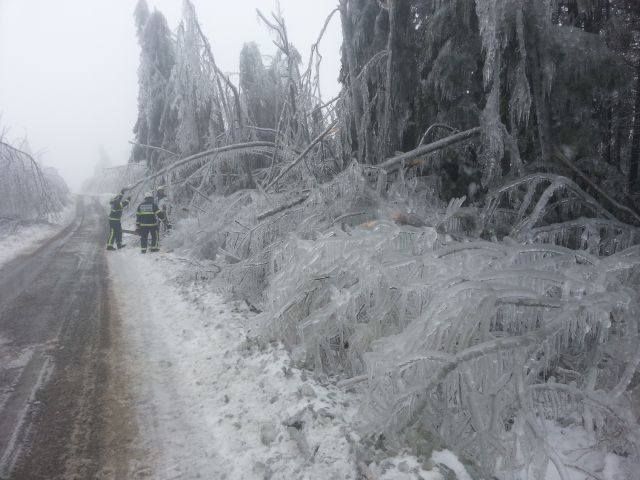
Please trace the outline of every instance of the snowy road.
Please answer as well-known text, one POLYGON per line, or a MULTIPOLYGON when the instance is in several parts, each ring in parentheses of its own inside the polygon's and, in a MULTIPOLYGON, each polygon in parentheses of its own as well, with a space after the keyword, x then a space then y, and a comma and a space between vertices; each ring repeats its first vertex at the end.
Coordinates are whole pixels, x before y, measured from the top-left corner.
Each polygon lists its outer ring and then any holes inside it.
POLYGON ((103 478, 206 479, 333 479, 357 478, 352 449, 341 427, 354 410, 337 392, 301 378, 301 373, 289 367, 289 356, 281 349, 270 345, 261 349, 246 342, 243 325, 249 313, 234 308, 203 286, 199 287, 188 279, 180 279, 181 263, 173 256, 142 256, 133 249, 114 253, 109 259, 122 337, 116 375, 130 386, 118 401, 132 414, 131 422, 137 427, 126 445, 119 443, 118 464, 107 466, 103 478), (288 427, 286 423, 295 423, 297 427, 288 427))
POLYGON ((0 478, 48 479, 77 474, 79 478, 91 478, 100 454, 101 400, 106 366, 100 353, 106 347, 109 316, 106 266, 103 253, 103 243, 106 233, 103 209, 96 200, 79 198, 76 215, 72 223, 30 255, 12 260, 0 269, 0 478))

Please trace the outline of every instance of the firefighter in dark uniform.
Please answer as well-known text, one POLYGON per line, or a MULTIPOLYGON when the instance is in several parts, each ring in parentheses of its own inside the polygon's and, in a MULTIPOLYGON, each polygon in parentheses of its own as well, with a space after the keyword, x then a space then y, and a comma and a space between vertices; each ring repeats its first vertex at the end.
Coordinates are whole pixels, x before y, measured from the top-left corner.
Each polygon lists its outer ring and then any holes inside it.
POLYGON ((129 205, 130 197, 124 198, 125 189, 123 188, 110 202, 111 211, 108 218, 110 230, 107 245, 107 250, 115 250, 114 241, 119 249, 125 246, 122 242, 122 233, 121 220, 123 209, 129 205))
POLYGON ((150 253, 159 251, 159 220, 165 221, 166 217, 164 213, 155 202, 153 194, 150 192, 144 193, 144 201, 138 207, 136 214, 136 223, 137 229, 140 235, 141 243, 141 253, 147 253, 148 240, 149 234, 151 237, 151 244, 149 248, 150 253))
POLYGON ((163 233, 168 233, 172 228, 169 217, 171 212, 170 207, 165 189, 165 186, 159 186, 156 190, 156 202, 158 206, 163 212, 165 216, 163 223, 163 233))

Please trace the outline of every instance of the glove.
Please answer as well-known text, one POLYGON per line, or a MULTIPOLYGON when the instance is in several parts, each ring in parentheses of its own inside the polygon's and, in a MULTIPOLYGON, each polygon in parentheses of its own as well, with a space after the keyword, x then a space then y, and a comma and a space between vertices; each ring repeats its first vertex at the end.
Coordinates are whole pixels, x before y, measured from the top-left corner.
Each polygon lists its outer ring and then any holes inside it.
POLYGON ((131 196, 129 196, 125 199, 129 202, 131 201, 131 196))
POLYGON ((167 230, 168 230, 172 229, 172 225, 170 223, 166 223, 165 225, 167 230))

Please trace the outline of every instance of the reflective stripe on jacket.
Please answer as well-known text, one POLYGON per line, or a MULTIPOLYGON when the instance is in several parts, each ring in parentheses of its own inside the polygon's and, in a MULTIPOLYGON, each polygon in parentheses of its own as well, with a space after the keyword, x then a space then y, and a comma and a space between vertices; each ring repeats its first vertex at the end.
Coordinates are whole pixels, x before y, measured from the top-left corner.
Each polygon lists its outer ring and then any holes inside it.
POLYGON ((136 214, 136 225, 142 227, 154 227, 158 226, 158 219, 164 220, 165 216, 163 211, 159 209, 156 203, 152 200, 146 200, 138 206, 136 214))
POLYGON ((116 195, 110 202, 111 210, 109 216, 109 220, 120 220, 122 216, 123 209, 130 204, 128 200, 123 200, 123 194, 116 195))

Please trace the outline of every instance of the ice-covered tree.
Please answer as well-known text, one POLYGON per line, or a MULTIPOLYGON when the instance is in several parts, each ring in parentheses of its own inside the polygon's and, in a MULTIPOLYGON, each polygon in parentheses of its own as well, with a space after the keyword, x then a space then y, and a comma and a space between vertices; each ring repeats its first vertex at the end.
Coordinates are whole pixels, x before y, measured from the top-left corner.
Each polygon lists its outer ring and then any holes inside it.
POLYGON ((25 149, 17 148, 8 143, 0 134, 0 189, 3 193, 4 200, 0 206, 0 218, 45 221, 51 220, 53 215, 62 210, 68 200, 69 190, 66 184, 54 169, 42 167, 38 161, 25 149))
POLYGON ((176 136, 177 121, 175 112, 169 97, 167 89, 172 70, 175 63, 175 46, 165 18, 157 9, 150 14, 145 0, 140 0, 135 11, 135 20, 139 43, 141 50, 138 72, 139 93, 138 98, 138 117, 134 129, 136 144, 132 151, 131 162, 145 161, 152 169, 161 160, 160 150, 147 147, 157 147, 166 148, 174 145, 176 136))
POLYGON ((282 101, 278 88, 279 82, 274 68, 267 70, 263 62, 262 56, 257 45, 253 41, 244 44, 240 54, 240 72, 239 83, 241 95, 246 106, 248 118, 252 125, 256 127, 255 138, 275 140, 275 135, 281 108, 278 108, 282 101))
POLYGON ((346 92, 345 125, 341 132, 345 152, 367 163, 380 163, 396 150, 406 151, 451 129, 464 130, 476 125, 482 125, 481 141, 471 152, 481 170, 483 185, 492 185, 505 174, 522 172, 522 163, 551 162, 554 150, 559 144, 593 144, 593 134, 597 129, 592 103, 598 92, 614 88, 623 76, 621 64, 599 35, 552 22, 554 11, 549 2, 460 0, 448 2, 421 0, 380 2, 372 0, 344 0, 340 3, 343 29, 343 82, 346 92))
POLYGON ((309 129, 309 120, 313 105, 312 92, 308 85, 304 85, 301 70, 302 57, 298 51, 289 39, 285 20, 280 13, 272 13, 269 18, 258 10, 259 17, 272 32, 277 49, 268 70, 267 78, 275 83, 275 93, 276 109, 280 108, 278 123, 280 132, 288 145, 301 147, 311 141, 311 133, 309 129))
POLYGON ((183 16, 177 32, 177 51, 176 64, 171 75, 171 94, 178 113, 178 149, 182 155, 198 152, 227 142, 239 136, 239 128, 244 123, 242 119, 243 113, 240 107, 237 89, 217 66, 209 41, 203 34, 193 4, 186 0, 183 3, 183 16))

